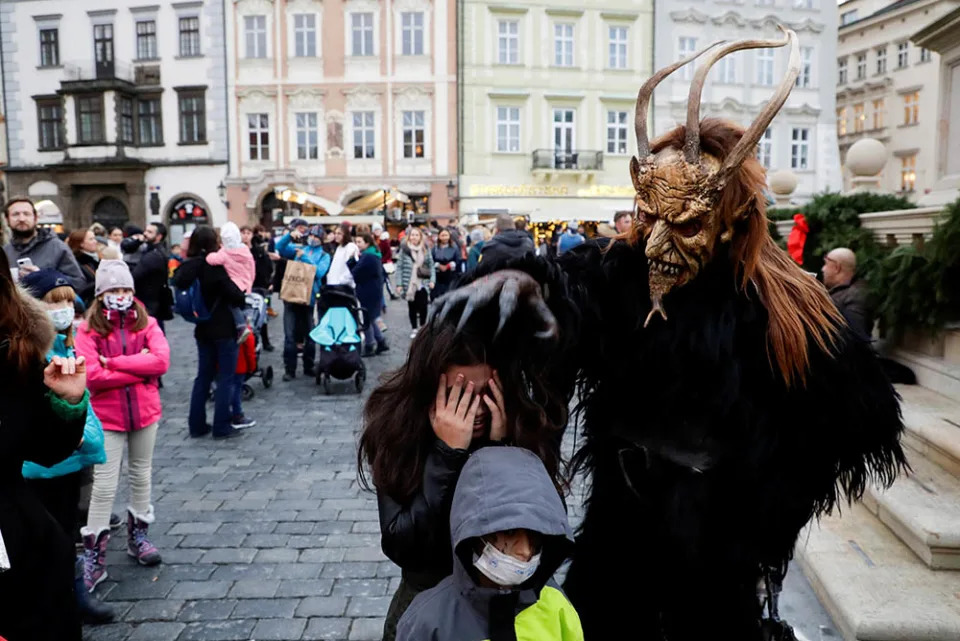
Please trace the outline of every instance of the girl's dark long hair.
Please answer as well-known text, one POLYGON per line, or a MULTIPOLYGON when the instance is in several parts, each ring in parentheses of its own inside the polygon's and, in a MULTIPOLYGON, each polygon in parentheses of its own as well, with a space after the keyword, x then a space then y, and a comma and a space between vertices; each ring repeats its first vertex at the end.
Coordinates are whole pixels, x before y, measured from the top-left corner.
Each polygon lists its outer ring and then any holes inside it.
POLYGON ((436 440, 429 418, 431 408, 435 400, 440 376, 449 366, 487 364, 498 372, 502 382, 508 426, 507 438, 515 445, 537 453, 560 491, 565 487, 561 469, 560 442, 567 419, 567 407, 564 399, 551 392, 546 383, 546 372, 532 363, 540 359, 523 359, 520 340, 533 334, 518 332, 514 338, 502 335, 495 341, 484 337, 478 327, 492 327, 487 319, 458 333, 449 321, 441 325, 434 320, 416 336, 404 365, 385 376, 369 398, 364 409, 364 428, 358 448, 358 473, 361 486, 369 490, 368 470, 375 489, 402 503, 408 501, 421 487, 426 459, 436 440))
POLYGON ((214 252, 219 248, 219 241, 217 232, 210 226, 203 225, 197 227, 191 235, 188 247, 187 257, 191 258, 214 252))
POLYGON ((38 343, 31 328, 31 324, 35 319, 27 310, 20 297, 17 287, 12 278, 8 260, 5 252, 0 251, 0 346, 4 345, 6 349, 0 348, 0 354, 6 358, 0 365, 15 370, 19 374, 24 374, 37 365, 44 362, 47 346, 38 343))

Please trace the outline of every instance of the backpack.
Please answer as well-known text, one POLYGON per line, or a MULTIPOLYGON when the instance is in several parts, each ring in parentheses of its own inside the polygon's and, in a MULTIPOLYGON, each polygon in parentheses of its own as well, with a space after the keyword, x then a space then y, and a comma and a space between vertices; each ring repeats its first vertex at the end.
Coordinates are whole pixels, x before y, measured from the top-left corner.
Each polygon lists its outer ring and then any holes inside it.
POLYGON ((210 319, 212 310, 208 310, 206 303, 203 297, 200 284, 200 280, 196 279, 188 288, 176 288, 174 295, 174 308, 176 312, 188 322, 196 324, 208 321, 210 319))

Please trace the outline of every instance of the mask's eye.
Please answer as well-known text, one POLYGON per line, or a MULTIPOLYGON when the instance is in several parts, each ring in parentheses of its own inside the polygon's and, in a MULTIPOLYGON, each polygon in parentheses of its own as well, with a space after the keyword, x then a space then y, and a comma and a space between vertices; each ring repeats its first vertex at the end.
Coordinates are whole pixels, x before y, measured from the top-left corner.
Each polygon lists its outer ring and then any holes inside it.
POLYGON ((698 220, 692 220, 685 223, 673 226, 678 233, 687 238, 690 238, 697 235, 702 230, 702 223, 698 220))

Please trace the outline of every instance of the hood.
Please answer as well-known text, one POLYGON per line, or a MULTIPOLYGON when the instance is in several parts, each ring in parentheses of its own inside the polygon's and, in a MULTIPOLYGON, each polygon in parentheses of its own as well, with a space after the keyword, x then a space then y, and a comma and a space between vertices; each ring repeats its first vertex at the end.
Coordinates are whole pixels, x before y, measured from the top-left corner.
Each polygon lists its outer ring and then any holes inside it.
POLYGON ((492 446, 482 448, 473 453, 463 468, 454 495, 450 519, 451 540, 454 553, 454 579, 473 600, 484 600, 496 595, 500 590, 476 587, 467 570, 472 567, 473 551, 470 540, 499 531, 522 528, 538 532, 544 536, 539 569, 531 579, 517 589, 521 591, 531 590, 534 602, 540 589, 553 575, 572 550, 573 536, 560 495, 539 458, 529 450, 517 447, 492 446))
POLYGON ((240 229, 234 222, 228 222, 221 228, 220 233, 221 241, 224 247, 228 249, 235 249, 243 246, 240 229))
POLYGON ((513 248, 522 247, 529 238, 525 232, 514 230, 507 230, 497 234, 487 242, 487 245, 503 244, 504 245, 513 248))
POLYGON ((27 336, 31 342, 38 346, 41 352, 45 354, 52 348, 57 333, 50 319, 42 302, 31 295, 29 291, 18 285, 18 294, 29 320, 29 332, 27 336))
POLYGON ((53 238, 54 236, 50 230, 46 228, 41 228, 37 230, 36 235, 28 241, 24 243, 19 241, 16 236, 13 236, 11 231, 11 242, 13 246, 17 251, 22 252, 47 242, 53 238))

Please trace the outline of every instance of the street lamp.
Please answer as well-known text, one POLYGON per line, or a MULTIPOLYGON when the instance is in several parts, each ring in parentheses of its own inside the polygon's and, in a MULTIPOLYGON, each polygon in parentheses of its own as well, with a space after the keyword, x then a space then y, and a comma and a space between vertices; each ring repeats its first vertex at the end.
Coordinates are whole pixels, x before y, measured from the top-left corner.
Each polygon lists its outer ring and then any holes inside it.
POLYGON ((451 178, 446 186, 449 203, 452 209, 454 205, 459 199, 456 192, 457 190, 457 186, 451 178))
POLYGON ((217 189, 219 198, 225 206, 230 206, 226 198, 226 187, 222 179, 217 187, 217 189))

